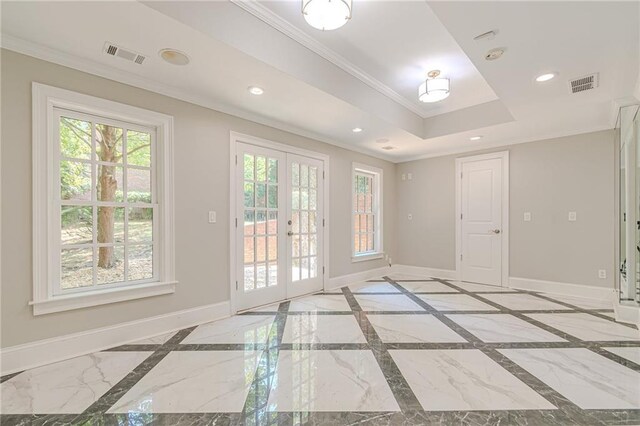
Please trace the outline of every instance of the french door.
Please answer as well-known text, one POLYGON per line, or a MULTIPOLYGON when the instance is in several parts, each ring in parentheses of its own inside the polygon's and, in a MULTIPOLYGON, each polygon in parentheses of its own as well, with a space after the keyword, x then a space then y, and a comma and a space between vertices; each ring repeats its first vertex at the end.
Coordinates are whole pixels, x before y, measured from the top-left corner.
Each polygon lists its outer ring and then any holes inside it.
POLYGON ((323 161, 281 151, 238 142, 236 169, 236 212, 237 216, 236 249, 236 306, 239 311, 320 290, 323 286, 323 172, 323 161))

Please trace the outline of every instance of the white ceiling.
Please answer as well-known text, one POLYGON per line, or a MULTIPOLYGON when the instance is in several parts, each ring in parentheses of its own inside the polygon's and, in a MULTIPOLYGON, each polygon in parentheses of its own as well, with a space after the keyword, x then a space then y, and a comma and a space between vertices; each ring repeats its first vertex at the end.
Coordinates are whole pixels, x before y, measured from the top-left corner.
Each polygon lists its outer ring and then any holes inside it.
POLYGON ((300 14, 299 2, 168 2, 149 3, 125 2, 2 2, 2 43, 4 47, 158 92, 390 160, 399 161, 611 128, 613 101, 633 95, 638 73, 640 11, 637 2, 377 2, 354 1, 353 20, 339 30, 323 33, 306 26, 300 14), (438 67, 451 81, 452 95, 441 104, 427 105, 417 102, 417 87, 427 70, 438 67), (105 55, 102 51, 106 40, 148 56, 142 66, 105 55), (567 80, 598 71, 601 85, 598 89, 575 95, 568 94, 567 80), (170 66, 157 57, 157 51, 168 46, 187 52, 193 61, 186 67, 170 66), (504 45, 508 51, 500 61, 488 62, 483 59, 487 49, 504 45), (534 76, 547 71, 559 72, 558 78, 544 84, 534 83, 534 76), (495 40, 478 42, 472 37, 492 29, 499 30, 495 40), (250 96, 245 89, 252 84, 266 88, 264 96, 250 96), (379 138, 387 138, 396 149, 382 152, 379 138), (480 142, 468 141, 476 133, 484 136, 480 142), (356 126, 366 129, 357 135, 350 131, 356 126))

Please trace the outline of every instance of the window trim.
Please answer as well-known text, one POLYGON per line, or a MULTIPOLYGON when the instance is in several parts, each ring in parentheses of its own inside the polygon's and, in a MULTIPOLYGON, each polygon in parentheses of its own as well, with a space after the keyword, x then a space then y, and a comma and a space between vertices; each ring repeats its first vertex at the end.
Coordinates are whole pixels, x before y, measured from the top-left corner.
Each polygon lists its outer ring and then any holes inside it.
POLYGON ((352 162, 351 185, 351 202, 350 206, 351 218, 351 238, 350 242, 352 263, 385 258, 383 242, 383 170, 379 168, 360 163, 352 162), (363 172, 374 176, 374 198, 373 209, 375 218, 374 246, 376 250, 370 253, 358 254, 356 252, 354 243, 355 237, 355 213, 353 208, 356 196, 354 182, 357 172, 363 172))
POLYGON ((33 299, 29 304, 33 306, 33 314, 37 315, 99 305, 175 292, 174 204, 173 177, 173 117, 163 114, 39 83, 32 82, 32 118, 33 234, 33 299), (119 287, 108 287, 97 290, 58 295, 54 294, 54 284, 50 278, 56 276, 55 250, 59 249, 59 237, 53 234, 59 213, 54 211, 55 203, 51 202, 56 186, 55 154, 54 143, 57 138, 54 134, 56 109, 64 109, 139 125, 156 129, 156 186, 158 205, 158 242, 154 244, 154 251, 157 247, 158 278, 154 281, 119 287))

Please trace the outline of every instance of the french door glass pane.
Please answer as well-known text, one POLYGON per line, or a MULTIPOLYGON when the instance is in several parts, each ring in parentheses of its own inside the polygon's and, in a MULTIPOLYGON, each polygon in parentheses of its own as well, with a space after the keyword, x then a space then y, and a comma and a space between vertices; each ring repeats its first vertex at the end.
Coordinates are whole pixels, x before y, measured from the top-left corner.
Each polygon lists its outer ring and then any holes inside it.
POLYGON ((245 292, 277 285, 278 223, 278 160, 267 156, 244 154, 243 169, 244 207, 244 223, 243 227, 244 241, 243 248, 244 256, 244 270, 243 287, 245 292))
POLYGON ((318 277, 316 253, 317 249, 317 231, 318 227, 316 210, 318 202, 317 197, 317 189, 318 173, 317 167, 307 165, 292 161, 291 167, 292 177, 291 203, 292 225, 291 229, 293 234, 291 241, 292 269, 292 282, 318 277))

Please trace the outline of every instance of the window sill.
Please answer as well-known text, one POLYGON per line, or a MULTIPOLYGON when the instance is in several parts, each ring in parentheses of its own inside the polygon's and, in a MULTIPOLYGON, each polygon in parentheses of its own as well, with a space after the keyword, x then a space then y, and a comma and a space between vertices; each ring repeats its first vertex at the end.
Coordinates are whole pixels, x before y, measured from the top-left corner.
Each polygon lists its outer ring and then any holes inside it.
POLYGON ((376 253, 372 253, 352 256, 352 263, 367 261, 381 259, 385 258, 384 257, 384 253, 380 252, 376 253))
POLYGON ((175 293, 176 280, 168 282, 157 282, 141 284, 129 287, 123 287, 100 290, 88 293, 78 293, 70 295, 58 296, 43 300, 29 302, 33 307, 33 312, 34 316, 83 308, 137 299, 161 295, 175 293))

